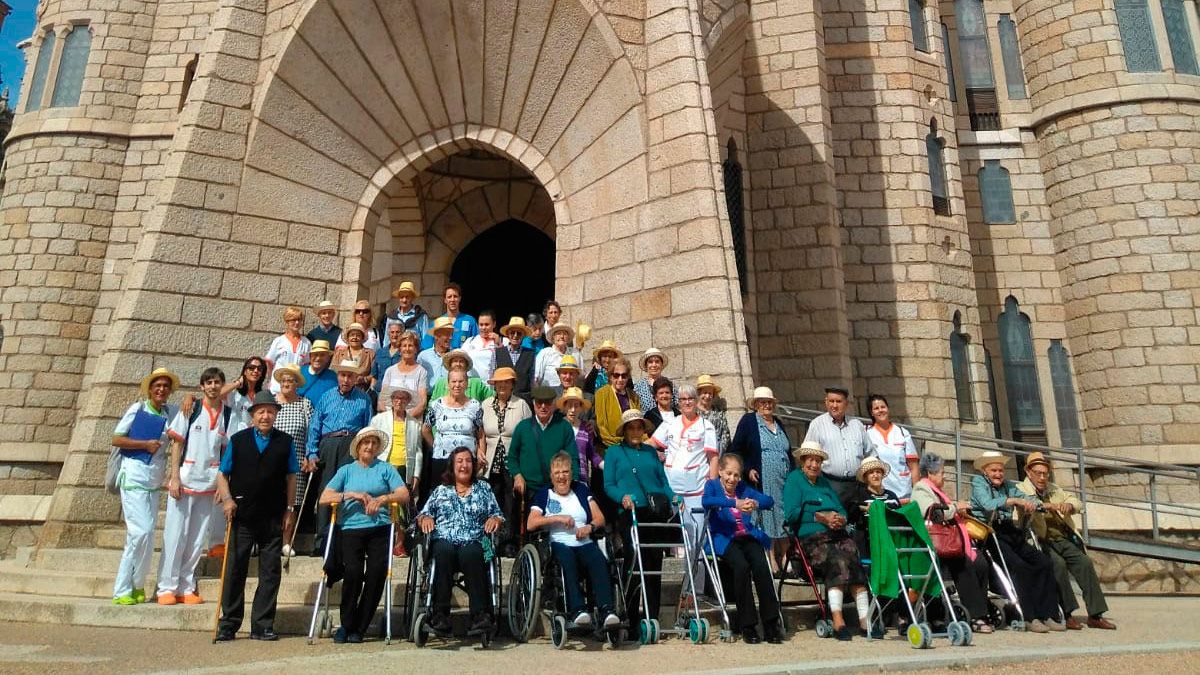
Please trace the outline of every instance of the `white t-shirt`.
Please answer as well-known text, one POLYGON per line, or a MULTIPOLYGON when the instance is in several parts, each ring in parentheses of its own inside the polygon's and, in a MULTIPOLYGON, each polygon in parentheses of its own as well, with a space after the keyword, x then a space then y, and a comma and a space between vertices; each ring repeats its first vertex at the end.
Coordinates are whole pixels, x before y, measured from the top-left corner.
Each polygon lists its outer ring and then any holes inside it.
POLYGON ((899 498, 904 499, 911 496, 913 486, 911 473, 908 464, 908 460, 918 460, 919 457, 910 433, 894 422, 886 435, 874 424, 867 431, 867 435, 879 459, 888 464, 891 470, 883 480, 883 487, 895 493, 899 498))
POLYGON ((248 396, 242 395, 236 388, 227 395, 225 403, 232 408, 231 419, 227 433, 231 436, 239 431, 250 427, 251 422, 249 410, 252 404, 253 392, 248 389, 248 396))
POLYGON ((468 353, 472 360, 472 368, 482 380, 486 381, 490 379, 495 368, 495 349, 502 348, 499 336, 493 333, 492 339, 488 341, 480 334, 467 339, 463 342, 462 349, 468 353))
MULTIPOLYGON (((286 335, 280 335, 275 338, 270 345, 264 357, 272 371, 285 366, 292 365, 303 367, 309 363, 311 344, 306 337, 300 336, 294 344, 286 335)), ((268 381, 269 390, 277 395, 280 389, 280 384, 271 377, 268 381)))
POLYGON ((682 496, 694 496, 703 492, 705 482, 709 477, 709 458, 718 454, 715 427, 706 419, 699 414, 690 423, 681 415, 665 421, 656 429, 651 439, 652 444, 665 452, 664 468, 669 484, 674 492, 682 496))
MULTIPOLYGON (((548 491, 546 516, 569 515, 575 522, 573 529, 557 523, 549 528, 551 542, 573 547, 582 546, 589 543, 590 539, 578 540, 575 535, 575 530, 584 525, 587 520, 587 512, 572 489, 567 495, 559 495, 551 487, 548 491)), ((541 514, 541 508, 532 505, 531 509, 535 509, 541 514)))
MULTIPOLYGON (((194 405, 201 406, 201 411, 192 424, 189 432, 188 416, 180 410, 168 427, 168 435, 174 440, 185 442, 181 454, 183 459, 180 469, 180 482, 183 493, 210 495, 215 493, 221 455, 228 443, 228 433, 223 413, 223 406, 219 405, 215 411, 208 409, 202 401, 197 401, 194 405)), ((231 413, 229 424, 233 422, 231 413)))

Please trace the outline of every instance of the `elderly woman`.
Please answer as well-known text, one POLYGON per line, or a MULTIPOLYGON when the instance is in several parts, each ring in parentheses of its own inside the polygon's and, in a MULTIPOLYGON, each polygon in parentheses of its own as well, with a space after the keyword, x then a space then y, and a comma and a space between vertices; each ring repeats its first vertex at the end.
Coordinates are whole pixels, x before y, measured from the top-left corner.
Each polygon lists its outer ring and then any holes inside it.
POLYGON ((496 393, 482 402, 483 426, 486 451, 479 464, 495 494, 499 496, 503 513, 509 526, 502 530, 500 548, 503 555, 514 556, 519 545, 519 535, 511 525, 518 522, 521 516, 519 503, 513 491, 513 479, 507 468, 507 449, 511 446, 513 433, 518 423, 532 416, 532 410, 523 399, 515 395, 517 373, 510 367, 500 367, 494 373, 489 383, 496 393))
POLYGON ((126 410, 114 430, 112 445, 120 451, 120 466, 117 480, 127 534, 114 585, 112 602, 116 605, 133 605, 146 601, 144 583, 151 564, 160 490, 165 476, 167 450, 170 443, 167 426, 179 410, 166 402, 179 384, 179 378, 168 369, 161 368, 153 371, 141 381, 141 398, 126 410))
POLYGON ((560 387, 560 381, 557 371, 564 356, 571 355, 577 364, 581 362, 581 358, 578 352, 570 345, 574 335, 574 331, 568 324, 560 323, 553 325, 547 336, 551 345, 541 350, 536 357, 534 369, 534 378, 535 384, 549 387, 560 387))
MULTIPOLYGON (((702 505, 708 512, 714 550, 732 582, 734 599, 737 607, 736 627, 747 644, 756 644, 761 642, 755 626, 762 622, 764 639, 773 644, 781 644, 783 636, 778 601, 773 586, 771 566, 767 553, 772 541, 756 523, 755 514, 763 510, 771 510, 775 502, 771 497, 755 490, 742 480, 743 461, 738 455, 731 453, 720 457, 719 476, 705 482, 702 505), (757 590, 761 609, 756 613, 752 587, 757 590)), ((681 387, 681 400, 685 393, 681 387)))
POLYGON ((594 394, 596 390, 608 384, 609 380, 608 373, 616 359, 622 356, 622 353, 611 340, 604 340, 601 345, 593 350, 593 361, 592 366, 584 381, 582 388, 585 393, 594 394))
POLYGON ((721 387, 715 383, 710 375, 703 374, 698 377, 695 387, 698 393, 697 407, 701 415, 711 423, 716 431, 718 451, 722 455, 729 450, 731 442, 731 435, 728 425, 728 421, 723 411, 715 409, 716 398, 721 393, 721 387))
POLYGON ((614 610, 613 590, 607 567, 607 560, 592 536, 595 529, 604 527, 604 517, 585 482, 572 480, 573 462, 569 454, 560 452, 550 459, 550 485, 540 489, 534 496, 527 522, 527 529, 531 531, 542 529, 548 530, 552 554, 562 569, 567 612, 573 627, 590 628, 594 624, 592 615, 587 609, 580 573, 586 573, 597 611, 604 629, 611 629, 621 622, 614 610))
MULTIPOLYGON (((421 475, 423 457, 420 420, 408 414, 413 393, 401 387, 389 388, 382 393, 389 399, 388 409, 377 414, 371 419, 370 426, 380 431, 385 436, 380 458, 393 466, 408 488, 412 500, 421 475)), ((396 540, 393 545, 393 554, 402 557, 406 555, 403 528, 396 528, 396 540)))
MULTIPOLYGON (((649 495, 654 495, 655 499, 678 502, 678 498, 672 490, 655 448, 645 443, 646 425, 640 411, 634 408, 622 412, 621 423, 617 430, 622 440, 606 449, 605 456, 605 493, 621 507, 618 516, 621 538, 628 548, 634 540, 631 534, 635 510, 638 522, 663 522, 670 517, 669 513, 656 512, 651 508, 649 495)), ((645 548, 641 552, 643 568, 647 573, 646 584, 647 607, 641 607, 641 595, 638 578, 633 579, 626 590, 625 605, 628 610, 631 629, 636 630, 642 618, 658 618, 661 599, 661 572, 664 547, 645 548)), ((663 529, 646 529, 640 538, 642 544, 663 544, 663 529)), ((634 563, 633 551, 626 550, 624 575, 628 575, 634 563)))
MULTIPOLYGON (((776 400, 771 389, 766 387, 756 387, 745 405, 751 411, 743 415, 739 421, 729 449, 743 458, 747 480, 778 502, 782 502, 785 484, 793 467, 789 440, 783 422, 774 416, 776 400)), ((787 542, 782 515, 774 511, 763 511, 762 524, 764 531, 773 539, 773 558, 777 569, 782 569, 786 561, 787 542)))
MULTIPOLYGON (((443 362, 447 375, 453 370, 458 369, 462 370, 468 374, 468 380, 466 392, 467 397, 473 400, 482 402, 494 394, 493 390, 480 378, 473 374, 474 361, 465 350, 455 349, 446 353, 443 358, 443 362)), ((448 382, 448 378, 440 378, 434 382, 430 395, 432 399, 440 398, 446 394, 448 382)))
POLYGON ((363 324, 355 322, 348 325, 341 335, 346 344, 339 343, 335 349, 332 362, 339 365, 345 361, 352 361, 358 364, 359 372, 363 380, 370 384, 370 374, 373 367, 375 356, 375 351, 365 345, 366 331, 363 324))
POLYGON ((848 529, 853 535, 862 557, 870 558, 870 551, 868 529, 868 510, 873 501, 883 501, 893 507, 900 506, 899 497, 893 492, 885 487, 885 480, 891 470, 888 464, 875 457, 867 457, 862 461, 856 474, 857 482, 849 498, 844 501, 843 505, 847 515, 848 529))
POLYGON ((674 386, 670 380, 660 376, 652 383, 652 392, 654 404, 649 411, 643 411, 649 432, 652 433, 663 424, 672 420, 680 415, 680 411, 676 404, 674 386))
MULTIPOLYGON (((380 391, 384 392, 396 388, 403 388, 413 393, 409 414, 413 418, 420 419, 424 413, 429 392, 428 373, 417 361, 421 339, 416 333, 407 330, 399 336, 398 341, 400 358, 389 368, 384 371, 380 391)), ((381 407, 385 408, 391 404, 391 397, 383 395, 380 399, 381 407)))
POLYGON ((862 634, 866 634, 869 602, 866 586, 866 574, 861 565, 858 548, 846 529, 848 518, 837 492, 821 472, 821 466, 829 456, 815 441, 806 441, 793 453, 800 467, 789 474, 784 490, 785 522, 793 530, 816 574, 823 576, 835 637, 842 641, 851 641, 853 633, 845 624, 842 608, 845 591, 849 590, 854 597, 862 634))
POLYGON ((594 399, 594 406, 597 429, 604 447, 615 445, 621 442, 622 436, 619 430, 624 412, 631 409, 641 410, 641 404, 637 394, 633 390, 631 384, 632 371, 630 362, 626 357, 622 356, 614 360, 610 374, 611 383, 597 390, 594 399))
POLYGON ((387 440, 384 433, 370 426, 359 431, 350 446, 350 456, 355 461, 340 467, 319 498, 322 505, 341 505, 339 517, 341 553, 344 573, 340 610, 341 624, 334 636, 335 643, 361 643, 380 601, 386 583, 392 544, 389 537, 391 518, 390 504, 406 504, 409 500, 409 494, 402 478, 392 465, 378 458, 387 440))
MULTIPOLYGON (((283 334, 275 338, 269 346, 265 355, 265 359, 270 370, 290 365, 301 367, 308 363, 311 346, 311 342, 301 334, 304 322, 304 310, 299 307, 289 306, 283 311, 283 321, 286 329, 283 334)), ((271 393, 277 394, 279 390, 279 383, 273 380, 269 385, 271 393)))
POLYGON ((876 452, 877 456, 889 466, 889 470, 884 479, 884 486, 902 500, 907 501, 917 480, 917 467, 919 456, 911 435, 905 428, 891 421, 888 403, 884 396, 877 394, 868 396, 868 406, 873 423, 867 430, 867 435, 876 452))
POLYGON ((1066 631, 1065 626, 1055 619, 1059 614, 1058 599, 1059 595, 1052 562, 1048 554, 1034 547, 1028 542, 1023 527, 1017 524, 1018 512, 1027 518, 1037 509, 1037 503, 1019 489, 1016 482, 1005 478, 1006 467, 1011 458, 995 451, 986 451, 973 463, 979 474, 971 478, 971 513, 976 517, 990 522, 995 533, 994 540, 1004 558, 1012 578, 1029 631, 1037 633, 1066 631))
POLYGON ((434 632, 445 635, 450 632, 450 604, 454 573, 462 572, 466 581, 472 632, 491 631, 493 613, 482 540, 484 536, 494 534, 504 521, 495 497, 487 483, 477 478, 476 451, 470 447, 458 447, 450 453, 442 479, 442 484, 433 491, 417 519, 417 525, 424 534, 430 537, 429 554, 436 563, 438 572, 433 580, 433 611, 429 626, 434 632))
POLYGON ((422 437, 426 445, 432 448, 430 466, 424 477, 425 481, 421 491, 424 496, 430 495, 435 481, 439 480, 446 469, 452 451, 460 447, 474 448, 477 457, 484 455, 483 410, 480 402, 466 397, 467 375, 465 370, 457 369, 450 372, 448 379, 448 392, 444 396, 432 399, 426 413, 422 430, 422 437))
MULTIPOLYGON (((646 373, 646 377, 634 383, 633 388, 637 394, 641 403, 641 409, 644 415, 648 414, 656 405, 654 393, 656 381, 663 376, 664 371, 668 364, 667 356, 660 350, 654 347, 649 347, 639 359, 640 369, 646 373)), ((673 408, 677 403, 672 392, 671 407, 673 408)))
MULTIPOLYGON (((274 427, 292 438, 292 445, 299 463, 305 462, 307 434, 314 412, 313 403, 298 394, 298 389, 307 383, 298 365, 287 365, 275 369, 272 378, 278 385, 279 389, 275 396, 276 402, 281 406, 275 420, 274 427)), ((297 475, 296 499, 294 505, 298 514, 303 514, 303 504, 309 479, 311 474, 302 472, 297 475)), ((292 544, 296 532, 284 532, 283 554, 287 556, 294 555, 292 544)), ((300 519, 298 515, 297 528, 300 519)))
POLYGON ((975 551, 965 526, 958 516, 969 512, 970 506, 967 502, 951 500, 944 490, 945 486, 944 460, 937 454, 928 452, 919 459, 919 479, 912 492, 912 500, 917 503, 931 532, 936 528, 950 528, 958 535, 961 542, 962 554, 953 556, 939 556, 939 562, 944 574, 953 579, 960 602, 967 611, 974 633, 992 633, 994 628, 988 621, 987 592, 990 572, 987 558, 975 551))

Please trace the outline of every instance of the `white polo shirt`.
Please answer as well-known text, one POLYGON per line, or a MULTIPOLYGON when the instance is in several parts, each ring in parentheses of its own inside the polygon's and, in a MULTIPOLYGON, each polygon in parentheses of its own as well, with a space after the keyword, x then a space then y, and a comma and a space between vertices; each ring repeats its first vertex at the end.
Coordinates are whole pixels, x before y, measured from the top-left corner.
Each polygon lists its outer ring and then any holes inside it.
POLYGON ((681 496, 695 496, 703 493, 705 481, 709 478, 709 459, 718 453, 715 427, 706 419, 699 414, 690 423, 682 414, 660 424, 650 439, 651 444, 665 452, 664 468, 669 484, 674 492, 681 496))
POLYGON ((182 449, 182 463, 180 467, 180 482, 182 491, 187 494, 208 495, 215 493, 217 476, 222 452, 228 443, 228 430, 222 404, 212 411, 202 400, 194 404, 202 407, 199 414, 189 427, 189 416, 179 411, 167 428, 170 438, 185 444, 182 449))

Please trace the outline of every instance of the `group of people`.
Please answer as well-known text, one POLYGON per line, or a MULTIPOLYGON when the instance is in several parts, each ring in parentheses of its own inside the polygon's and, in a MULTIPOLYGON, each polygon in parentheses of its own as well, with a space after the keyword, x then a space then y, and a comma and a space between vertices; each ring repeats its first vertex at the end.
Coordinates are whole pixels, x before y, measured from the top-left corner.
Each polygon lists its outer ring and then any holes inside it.
MULTIPOLYGON (((360 642, 378 606, 391 555, 405 555, 405 536, 388 537, 393 521, 405 521, 410 508, 439 568, 464 574, 474 630, 488 630, 493 615, 484 562, 486 554, 514 555, 525 531, 547 530, 563 572, 566 601, 573 626, 611 626, 620 620, 593 531, 615 524, 616 536, 628 545, 634 523, 662 518, 659 499, 676 504, 675 517, 698 533, 707 512, 715 549, 732 581, 738 631, 746 642, 783 640, 772 579, 785 570, 793 535, 823 575, 836 635, 851 638, 842 615, 843 594, 850 593, 864 622, 868 599, 862 564, 863 508, 872 499, 917 500, 930 523, 951 523, 967 508, 1002 522, 1007 514, 1036 514, 1046 546, 1033 552, 1016 537, 999 536, 1033 629, 1057 626, 1048 608, 1062 606, 1068 628, 1078 627, 1067 572, 1084 584, 1089 626, 1110 628, 1095 574, 1069 523, 1080 506, 1048 480, 1050 463, 1029 458, 1026 484, 1019 486, 981 464, 969 507, 950 500, 942 489, 940 459, 919 456, 908 431, 890 420, 886 398, 870 397, 871 425, 846 416, 850 394, 840 387, 826 390, 826 413, 811 422, 802 445, 794 451, 770 388, 756 387, 732 436, 725 413, 716 406, 722 388, 707 374, 687 383, 667 379, 668 355, 650 347, 636 361, 643 375, 634 380, 632 361, 610 340, 593 349, 584 371, 583 345, 553 300, 538 313, 500 323, 490 311, 475 317, 460 313, 461 289, 452 283, 443 290, 445 313, 433 318, 416 303, 417 287, 406 280, 392 293, 398 304, 376 323, 370 303, 359 301, 346 328, 336 325, 337 307, 325 300, 313 308, 317 324, 304 335, 304 310, 290 306, 283 314, 284 331, 261 356, 251 356, 231 383, 219 368, 207 368, 177 408, 167 401, 181 385, 175 373, 159 368, 142 380, 142 399, 130 406, 115 429, 113 443, 120 456, 118 483, 128 535, 113 591, 114 605, 145 603, 159 489, 169 492, 155 602, 200 604, 194 571, 202 555, 224 549, 225 569, 218 640, 232 640, 242 623, 245 577, 253 549, 259 557, 259 581, 252 612, 250 638, 272 640, 281 555, 293 555, 299 516, 315 503, 313 555, 324 555, 335 523, 344 581, 338 642, 360 642)), ((978 627, 986 618, 987 568, 968 557, 942 560, 978 627)), ((631 583, 624 598, 630 624, 658 615, 659 577, 648 575, 645 607, 639 587, 631 583)), ((450 573, 435 582, 432 631, 449 630, 450 573)), ((645 570, 661 570, 663 547, 642 552, 645 570)))

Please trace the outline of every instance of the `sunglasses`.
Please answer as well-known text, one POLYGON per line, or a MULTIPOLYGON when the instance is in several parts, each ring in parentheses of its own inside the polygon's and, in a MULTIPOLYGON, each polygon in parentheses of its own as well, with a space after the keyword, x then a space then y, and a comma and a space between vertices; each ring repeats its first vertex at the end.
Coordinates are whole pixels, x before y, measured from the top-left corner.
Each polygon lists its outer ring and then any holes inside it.
POLYGON ((367 309, 355 309, 353 314, 370 314, 371 310, 367 309))
POLYGON ((246 366, 245 370, 250 371, 263 371, 265 368, 261 365, 254 364, 246 366))
POLYGON ((629 373, 614 373, 610 376, 614 379, 629 379, 629 373))

